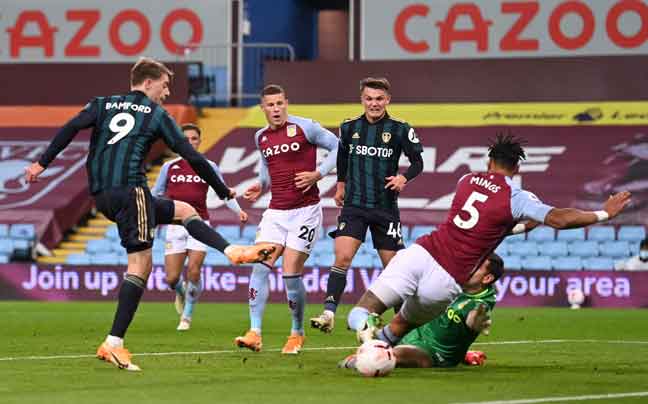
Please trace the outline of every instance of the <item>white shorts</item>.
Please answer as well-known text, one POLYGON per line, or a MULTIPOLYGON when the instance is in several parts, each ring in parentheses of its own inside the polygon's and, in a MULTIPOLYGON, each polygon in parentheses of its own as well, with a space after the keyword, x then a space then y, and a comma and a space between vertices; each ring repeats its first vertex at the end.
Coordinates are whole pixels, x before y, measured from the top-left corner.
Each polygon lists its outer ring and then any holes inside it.
POLYGON ((286 210, 268 209, 264 212, 260 223, 258 227, 256 242, 268 242, 278 244, 308 254, 310 254, 319 236, 321 228, 323 214, 320 203, 296 209, 286 210))
MULTIPOLYGON (((203 251, 203 252, 207 251, 208 246, 197 240, 190 235, 189 234, 184 226, 178 225, 167 225, 166 234, 165 255, 177 254, 186 252, 186 250, 203 251)), ((209 225, 209 220, 204 220, 205 223, 209 225)))
POLYGON ((426 323, 441 314, 454 299, 462 292, 461 288, 450 274, 448 274, 424 248, 416 243, 407 248, 399 251, 368 289, 374 294, 388 307, 393 307, 403 302, 400 313, 409 323, 418 325, 426 323))

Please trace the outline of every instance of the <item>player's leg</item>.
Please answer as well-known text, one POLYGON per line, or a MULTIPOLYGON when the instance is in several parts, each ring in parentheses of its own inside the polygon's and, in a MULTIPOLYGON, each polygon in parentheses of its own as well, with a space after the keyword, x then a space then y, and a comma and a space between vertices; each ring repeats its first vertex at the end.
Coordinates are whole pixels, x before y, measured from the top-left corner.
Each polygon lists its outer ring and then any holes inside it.
POLYGON ((269 245, 258 244, 253 246, 230 245, 219 233, 214 230, 207 224, 203 220, 192 206, 184 202, 178 201, 173 201, 175 208, 173 219, 181 221, 183 225, 191 236, 197 240, 223 253, 235 265, 246 263, 260 262, 266 259, 272 251, 273 247, 269 245))
MULTIPOLYGON (((373 245, 377 252, 382 264, 385 269, 398 251, 404 248, 404 243, 402 237, 400 217, 398 211, 394 212, 390 212, 382 210, 376 210, 376 214, 372 215, 371 219, 370 228, 372 235, 373 245)), ((393 307, 395 314, 400 310, 401 304, 398 304, 393 307)))
POLYGON ((285 217, 285 212, 273 209, 266 209, 258 226, 256 243, 272 245, 274 250, 267 259, 262 262, 254 264, 250 278, 248 299, 249 307, 250 327, 244 336, 235 337, 235 346, 244 347, 257 352, 262 349, 262 324, 269 293, 269 276, 276 261, 282 256, 286 239, 287 230, 282 223, 287 221, 285 217))
POLYGON ((194 309, 202 292, 201 269, 206 255, 206 251, 190 249, 187 252, 188 257, 186 290, 185 295, 185 303, 180 322, 177 328, 180 331, 184 331, 189 330, 193 316, 194 309))
POLYGON ((306 292, 303 282, 303 275, 304 265, 312 250, 319 236, 323 216, 321 206, 317 204, 293 210, 290 214, 290 220, 291 226, 286 236, 286 246, 283 256, 283 279, 292 320, 291 332, 285 345, 282 350, 282 354, 298 354, 304 345, 304 315, 306 299, 306 292))
POLYGON ((184 227, 176 225, 166 225, 166 232, 165 255, 165 268, 166 282, 170 289, 175 291, 175 309, 180 316, 184 308, 185 300, 185 289, 181 277, 187 255, 187 245, 188 233, 184 227))
POLYGON ((400 304, 416 293, 420 277, 425 271, 431 257, 422 247, 415 245, 399 251, 372 285, 348 315, 348 325, 352 330, 356 330, 359 340, 363 341, 374 338, 380 326, 380 321, 376 316, 381 314, 386 310, 400 304))
POLYGON ((131 363, 131 355, 124 347, 124 337, 129 326, 132 321, 142 296, 150 273, 152 269, 152 246, 156 215, 149 190, 142 187, 127 187, 100 194, 96 199, 98 209, 110 219, 116 221, 122 243, 128 253, 128 269, 120 288, 117 308, 111 330, 104 343, 99 348, 96 354, 99 358, 110 362, 123 369, 132 370, 140 370, 138 366, 131 363))
POLYGON ((305 262, 309 255, 286 246, 283 256, 283 280, 286 290, 288 305, 291 315, 291 331, 287 341, 282 350, 282 354, 298 354, 302 348, 305 340, 304 333, 304 315, 306 299, 306 291, 303 282, 303 270, 305 262))
POLYGON ((346 286, 347 278, 347 271, 350 266, 353 259, 365 238, 367 229, 367 222, 364 216, 364 212, 360 209, 348 207, 343 209, 338 221, 338 228, 329 235, 335 238, 335 259, 334 264, 329 271, 329 277, 327 283, 327 290, 323 313, 319 316, 310 319, 311 327, 317 328, 324 332, 331 332, 334 325, 334 317, 342 295, 346 286))

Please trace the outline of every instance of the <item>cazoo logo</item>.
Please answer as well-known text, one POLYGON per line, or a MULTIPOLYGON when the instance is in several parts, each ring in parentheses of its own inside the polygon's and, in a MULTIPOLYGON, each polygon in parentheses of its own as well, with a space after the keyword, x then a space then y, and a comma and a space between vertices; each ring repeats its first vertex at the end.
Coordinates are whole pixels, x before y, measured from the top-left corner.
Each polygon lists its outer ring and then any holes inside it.
POLYGON ((24 178, 25 168, 38 159, 46 149, 49 142, 43 141, 0 141, 0 209, 7 209, 30 205, 40 200, 50 192, 54 191, 59 184, 83 166, 87 158, 88 148, 87 142, 73 142, 62 152, 58 156, 40 176, 38 182, 29 184, 24 178))

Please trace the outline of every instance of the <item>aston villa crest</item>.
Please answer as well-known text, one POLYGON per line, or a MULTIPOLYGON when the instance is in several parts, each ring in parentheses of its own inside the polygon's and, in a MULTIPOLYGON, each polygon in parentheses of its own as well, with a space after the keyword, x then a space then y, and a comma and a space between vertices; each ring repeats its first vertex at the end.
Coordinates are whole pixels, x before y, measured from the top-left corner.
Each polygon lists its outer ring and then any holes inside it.
POLYGON ((295 137, 297 134, 297 129, 296 125, 288 125, 287 128, 287 136, 290 138, 295 137))

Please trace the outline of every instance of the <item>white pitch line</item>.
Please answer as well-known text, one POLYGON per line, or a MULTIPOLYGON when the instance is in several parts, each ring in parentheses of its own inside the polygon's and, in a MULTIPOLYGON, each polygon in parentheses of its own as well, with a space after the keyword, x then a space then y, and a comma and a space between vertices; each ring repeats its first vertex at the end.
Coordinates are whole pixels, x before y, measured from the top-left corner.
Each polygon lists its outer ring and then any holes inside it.
MULTIPOLYGON (((530 340, 508 341, 480 342, 475 343, 472 345, 485 345, 489 346, 498 345, 546 344, 571 343, 598 343, 621 344, 633 344, 648 345, 648 341, 601 340, 587 339, 583 340, 569 339, 550 339, 546 340, 530 340)), ((164 352, 134 353, 133 356, 141 357, 148 356, 169 356, 192 355, 205 354, 203 355, 225 354, 241 352, 247 352, 239 350, 213 350, 211 351, 186 351, 164 352)), ((96 355, 86 354, 71 354, 67 355, 37 356, 9 357, 0 357, 0 362, 28 360, 49 360, 94 358, 96 355)), ((318 347, 302 348, 305 351, 349 350, 357 348, 357 346, 339 346, 337 347, 318 347)), ((280 348, 265 349, 266 352, 279 352, 280 348)))
POLYGON ((554 402, 579 401, 609 399, 639 397, 648 396, 648 391, 642 392, 635 392, 611 394, 590 395, 559 397, 550 397, 531 399, 504 400, 496 401, 486 401, 474 402, 454 403, 457 404, 524 404, 547 403, 554 402))

